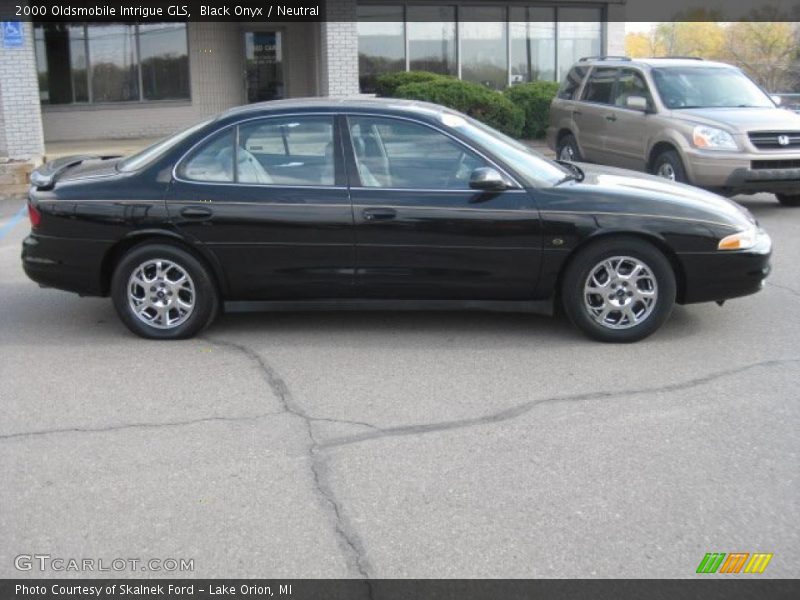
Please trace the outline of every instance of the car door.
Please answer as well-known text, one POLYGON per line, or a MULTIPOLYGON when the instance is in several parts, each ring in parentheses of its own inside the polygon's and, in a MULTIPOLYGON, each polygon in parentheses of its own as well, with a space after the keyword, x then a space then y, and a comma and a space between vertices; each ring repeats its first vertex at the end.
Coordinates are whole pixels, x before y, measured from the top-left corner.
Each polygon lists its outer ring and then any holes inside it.
POLYGON ((573 113, 575 121, 578 127, 578 138, 580 147, 585 159, 592 162, 605 164, 605 138, 610 120, 610 107, 614 85, 619 69, 607 67, 594 67, 584 87, 580 103, 573 113))
POLYGON ((509 178, 514 187, 505 191, 483 192, 469 188, 469 177, 477 167, 497 167, 492 162, 443 131, 428 124, 405 118, 384 116, 349 115, 346 147, 355 222, 356 242, 356 283, 362 296, 374 298, 434 299, 530 299, 533 295, 539 271, 541 246, 539 217, 531 196, 509 178))
POLYGON ((630 68, 621 69, 614 88, 612 104, 609 108, 609 113, 613 118, 609 119, 606 126, 605 147, 606 164, 636 170, 645 170, 647 150, 650 115, 654 105, 648 86, 642 74, 637 70, 630 68), (627 107, 627 99, 633 96, 645 97, 647 104, 647 111, 631 109, 627 107))
POLYGON ((341 142, 334 114, 299 114, 250 119, 226 127, 197 145, 177 166, 168 193, 168 206, 171 218, 179 230, 205 246, 220 264, 227 277, 232 300, 343 297, 352 293, 354 266, 354 236, 352 211, 345 180, 341 142))

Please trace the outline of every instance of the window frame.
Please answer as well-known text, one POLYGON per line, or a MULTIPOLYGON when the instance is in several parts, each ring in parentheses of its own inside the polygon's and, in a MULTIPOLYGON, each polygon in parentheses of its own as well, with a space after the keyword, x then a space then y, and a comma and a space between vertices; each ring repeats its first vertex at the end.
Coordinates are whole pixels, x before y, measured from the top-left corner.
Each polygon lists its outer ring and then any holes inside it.
MULTIPOLYGON (((106 109, 117 107, 126 107, 144 105, 173 104, 182 104, 191 103, 193 99, 192 90, 191 61, 192 56, 189 32, 189 22, 177 24, 184 24, 184 35, 186 43, 187 71, 187 80, 188 92, 186 96, 173 98, 149 99, 145 97, 144 92, 141 57, 140 30, 140 25, 147 25, 149 23, 134 23, 135 57, 136 75, 138 91, 138 99, 115 101, 95 101, 92 86, 93 62, 89 47, 90 42, 88 32, 90 27, 115 23, 99 23, 79 22, 72 25, 82 27, 83 33, 83 42, 86 58, 86 73, 85 78, 87 89, 87 100, 53 104, 39 101, 39 105, 46 111, 84 110, 98 108, 106 109)), ((34 39, 34 50, 36 49, 36 44, 34 39)))
POLYGON ((248 118, 229 123, 211 132, 196 142, 177 159, 172 169, 172 181, 195 185, 256 187, 290 189, 347 189, 345 172, 342 137, 339 123, 342 116, 336 112, 301 112, 299 113, 284 113, 272 115, 261 115, 248 118), (334 185, 319 184, 314 185, 306 184, 256 183, 238 181, 238 169, 239 127, 253 122, 289 118, 303 118, 306 117, 331 117, 334 149, 334 185), (221 135, 235 127, 233 139, 234 147, 233 157, 234 163, 234 180, 229 182, 193 180, 179 175, 188 159, 193 155, 198 148, 209 142, 214 138, 221 135))
POLYGON ((350 132, 352 118, 372 118, 401 121, 418 125, 430 129, 447 137, 463 148, 475 154, 503 175, 508 180, 509 188, 505 191, 524 191, 524 187, 519 182, 517 177, 511 174, 510 170, 484 151, 469 144, 457 136, 446 130, 426 121, 410 117, 372 112, 359 112, 347 111, 342 113, 342 140, 345 153, 345 163, 347 167, 347 180, 349 189, 355 190, 403 192, 423 192, 454 193, 461 194, 478 191, 468 187, 464 189, 381 187, 363 185, 358 167, 357 157, 350 132))

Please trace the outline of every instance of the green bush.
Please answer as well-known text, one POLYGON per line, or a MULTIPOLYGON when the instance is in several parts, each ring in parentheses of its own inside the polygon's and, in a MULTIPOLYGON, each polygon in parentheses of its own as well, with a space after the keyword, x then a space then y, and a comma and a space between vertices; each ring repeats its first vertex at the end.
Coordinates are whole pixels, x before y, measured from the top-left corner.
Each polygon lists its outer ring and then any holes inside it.
POLYGON ((539 81, 514 86, 506 89, 504 94, 512 103, 523 110, 525 115, 525 123, 521 134, 526 138, 540 138, 545 135, 548 122, 550 105, 559 88, 559 84, 555 82, 539 81))
POLYGON ((393 72, 384 74, 377 77, 375 87, 376 95, 384 97, 393 97, 398 88, 407 84, 428 82, 442 80, 451 80, 452 78, 447 76, 425 71, 404 71, 400 72, 393 72))
POLYGON ((513 137, 520 137, 524 123, 524 112, 502 94, 480 85, 452 78, 445 78, 421 83, 411 83, 401 86, 394 91, 394 97, 437 103, 464 113, 513 137))

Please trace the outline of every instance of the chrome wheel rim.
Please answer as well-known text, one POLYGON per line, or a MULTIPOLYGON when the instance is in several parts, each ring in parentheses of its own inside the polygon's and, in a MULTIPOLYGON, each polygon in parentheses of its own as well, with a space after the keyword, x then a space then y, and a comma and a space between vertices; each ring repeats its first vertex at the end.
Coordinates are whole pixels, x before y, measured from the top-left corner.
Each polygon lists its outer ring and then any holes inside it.
POLYGON ((128 299, 130 308, 137 319, 150 326, 159 329, 172 329, 184 323, 193 313, 196 298, 193 280, 186 270, 176 263, 165 259, 153 259, 140 264, 131 274, 128 284, 128 299))
POLYGON ((572 162, 574 159, 575 153, 570 145, 565 145, 560 151, 559 156, 559 160, 572 162))
POLYGON ((650 317, 656 306, 658 298, 657 282, 652 270, 648 265, 639 259, 627 256, 616 256, 605 259, 593 267, 586 280, 583 293, 585 308, 592 319, 603 327, 616 330, 632 328, 640 324, 650 317))
POLYGON ((670 163, 665 162, 660 165, 657 170, 657 175, 661 177, 672 181, 676 181, 676 176, 675 171, 673 167, 670 163))

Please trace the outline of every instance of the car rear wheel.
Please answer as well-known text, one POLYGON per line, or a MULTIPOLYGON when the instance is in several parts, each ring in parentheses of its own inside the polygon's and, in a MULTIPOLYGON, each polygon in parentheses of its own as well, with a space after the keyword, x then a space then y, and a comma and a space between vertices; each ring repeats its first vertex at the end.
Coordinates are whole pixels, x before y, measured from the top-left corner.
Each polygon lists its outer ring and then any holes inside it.
POLYGON ((167 244, 146 244, 135 247, 124 256, 117 266, 112 279, 111 294, 115 308, 121 320, 131 331, 145 338, 158 339, 184 339, 194 336, 213 321, 219 310, 219 299, 217 291, 208 269, 190 253, 180 248, 167 244))
POLYGON ((556 155, 558 160, 570 162, 580 162, 583 160, 575 137, 571 134, 567 134, 562 137, 557 144, 556 155))
POLYGON ((675 150, 666 150, 657 156, 653 164, 652 173, 658 176, 673 181, 684 183, 688 183, 688 178, 684 167, 681 158, 675 150))
POLYGON ((671 265, 662 252, 647 242, 635 239, 613 238, 595 243, 581 251, 571 262, 564 275, 561 293, 564 309, 573 324, 589 337, 604 342, 636 342, 654 333, 668 318, 674 305, 676 293, 676 280, 671 265))
POLYGON ((776 194, 777 199, 781 205, 789 207, 800 207, 800 195, 776 194))

